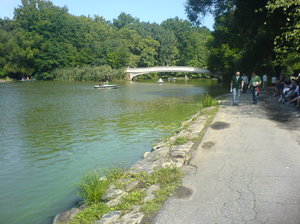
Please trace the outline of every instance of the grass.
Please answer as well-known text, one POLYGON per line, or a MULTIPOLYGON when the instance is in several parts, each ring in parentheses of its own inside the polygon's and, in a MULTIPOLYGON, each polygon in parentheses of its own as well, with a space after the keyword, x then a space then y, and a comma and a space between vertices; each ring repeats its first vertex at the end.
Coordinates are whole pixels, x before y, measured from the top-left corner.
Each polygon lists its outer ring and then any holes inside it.
POLYGON ((208 118, 205 123, 203 128, 199 134, 197 138, 193 139, 194 143, 198 143, 194 145, 199 145, 199 144, 202 140, 208 128, 211 124, 213 121, 215 116, 219 109, 219 106, 217 106, 211 110, 206 111, 202 112, 202 115, 207 115, 208 117, 208 118))
POLYGON ((160 127, 162 128, 164 133, 163 136, 162 140, 165 142, 169 142, 171 137, 176 133, 180 131, 180 126, 182 125, 178 122, 174 122, 170 124, 171 125, 160 127))
POLYGON ((155 199, 144 204, 141 209, 145 214, 147 217, 151 216, 158 211, 166 199, 170 197, 175 191, 177 187, 181 184, 181 178, 183 177, 183 173, 177 168, 163 168, 156 171, 150 176, 149 177, 147 181, 148 181, 152 184, 156 184, 160 185, 160 189, 158 190, 154 193, 156 197, 155 199))
POLYGON ((81 181, 78 185, 77 187, 79 196, 83 198, 85 202, 85 203, 89 205, 94 203, 101 202, 101 198, 102 196, 107 190, 111 182, 112 182, 122 175, 123 171, 122 169, 120 169, 112 168, 102 172, 100 170, 89 173, 85 176, 83 177, 81 181), (107 174, 105 178, 101 179, 101 173, 103 176, 103 172, 107 174))
POLYGON ((75 218, 67 223, 68 224, 89 224, 93 223, 97 220, 101 219, 102 216, 107 213, 111 211, 112 211, 112 209, 108 207, 105 203, 101 202, 94 204, 78 213, 75 218))
POLYGON ((212 97, 208 94, 206 94, 203 98, 200 103, 201 108, 204 108, 218 105, 218 101, 212 97))
POLYGON ((128 210, 132 209, 134 205, 140 205, 143 201, 146 195, 146 192, 143 190, 139 190, 141 189, 130 192, 128 195, 127 195, 122 198, 122 201, 120 205, 116 206, 116 210, 128 210))
POLYGON ((190 140, 186 137, 184 136, 182 137, 178 137, 174 140, 173 144, 176 145, 181 145, 186 143, 190 140))
POLYGON ((69 221, 68 224, 91 224, 100 219, 105 214, 109 212, 118 210, 127 211, 132 209, 136 205, 141 205, 141 210, 149 217, 159 210, 164 201, 171 195, 180 184, 183 173, 178 168, 174 167, 175 168, 162 168, 155 171, 151 174, 148 174, 144 172, 136 173, 124 172, 124 170, 109 170, 105 180, 99 180, 99 172, 93 172, 84 177, 79 185, 84 187, 79 187, 79 192, 85 201, 89 203, 87 208, 79 212, 74 219, 69 221), (120 204, 114 207, 109 208, 101 199, 100 195, 102 196, 104 192, 104 189, 107 189, 109 185, 113 183, 121 189, 125 187, 128 183, 136 180, 140 183, 137 188, 130 192, 125 196, 122 199, 120 204), (145 188, 155 184, 161 187, 155 192, 156 198, 151 201, 144 203, 143 201, 146 196, 145 188), (128 182, 117 182, 117 180, 131 180, 128 182), (94 187, 98 190, 93 191, 94 187))

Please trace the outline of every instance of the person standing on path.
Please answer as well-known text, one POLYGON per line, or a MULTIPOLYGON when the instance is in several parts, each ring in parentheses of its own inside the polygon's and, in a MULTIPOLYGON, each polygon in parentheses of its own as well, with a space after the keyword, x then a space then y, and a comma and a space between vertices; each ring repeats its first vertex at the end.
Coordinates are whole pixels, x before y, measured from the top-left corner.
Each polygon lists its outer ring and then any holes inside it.
POLYGON ((230 90, 232 93, 232 102, 233 106, 237 106, 239 105, 239 101, 240 93, 243 88, 244 82, 242 78, 241 76, 240 78, 240 73, 238 70, 235 75, 234 77, 233 75, 230 86, 230 90))
POLYGON ((243 89, 242 87, 243 93, 245 93, 247 92, 248 82, 249 84, 248 76, 244 73, 242 77, 242 78, 244 82, 243 89))
POLYGON ((252 75, 252 79, 251 77, 250 83, 248 87, 249 89, 251 86, 252 90, 253 104, 257 104, 258 100, 258 92, 259 86, 261 83, 262 82, 260 77, 253 72, 252 75))
POLYGON ((262 87, 264 90, 265 88, 266 90, 267 84, 268 79, 267 74, 264 74, 262 78, 262 84, 263 82, 262 87))

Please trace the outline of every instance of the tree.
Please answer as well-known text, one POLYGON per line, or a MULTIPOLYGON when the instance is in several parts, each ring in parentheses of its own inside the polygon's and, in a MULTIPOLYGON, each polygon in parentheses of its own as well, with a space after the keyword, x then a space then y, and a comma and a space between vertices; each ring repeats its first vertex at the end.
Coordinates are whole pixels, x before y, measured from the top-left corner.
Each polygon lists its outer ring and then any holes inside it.
POLYGON ((167 20, 160 24, 142 22, 128 14, 122 13, 112 23, 99 16, 90 17, 69 15, 67 8, 55 6, 51 1, 41 0, 22 0, 22 5, 15 9, 13 20, 5 18, 0 20, 0 77, 9 76, 19 78, 24 75, 33 75, 39 79, 54 79, 56 74, 55 70, 60 70, 64 68, 95 66, 109 66, 115 69, 127 67, 142 67, 172 65, 187 65, 203 67, 207 67, 207 56, 208 52, 206 44, 211 37, 210 30, 203 28, 193 27, 189 21, 176 18, 167 20))
POLYGON ((39 49, 37 47, 41 39, 40 35, 30 33, 25 31, 21 29, 17 29, 10 32, 0 32, 0 75, 3 76, 8 75, 14 78, 20 79, 23 75, 32 75, 36 72, 35 61, 39 53, 39 49))
POLYGON ((281 32, 276 36, 274 41, 275 47, 274 49, 277 54, 276 61, 275 59, 275 64, 285 66, 287 67, 290 66, 294 69, 300 70, 300 1, 298 0, 282 1, 284 0, 272 0, 267 3, 266 8, 271 14, 275 14, 279 12, 285 15, 285 24, 281 28, 281 32))
POLYGON ((127 14, 123 12, 118 16, 118 19, 113 19, 113 25, 119 29, 120 29, 128 25, 132 24, 139 23, 139 19, 135 18, 134 18, 129 14, 127 14))
MULTIPOLYGON (((275 56, 273 49, 274 47, 274 38, 280 31, 282 14, 271 15, 260 10, 266 6, 268 0, 253 0, 249 1, 241 0, 189 0, 186 9, 189 14, 189 18, 195 23, 199 23, 205 14, 211 12, 215 15, 216 20, 215 25, 215 31, 213 32, 214 40, 212 43, 213 52, 218 54, 227 52, 225 49, 232 49, 228 52, 233 52, 239 51, 233 65, 230 61, 227 65, 232 64, 231 71, 234 69, 245 69, 248 73, 252 70, 256 70, 260 72, 267 70, 271 72, 274 68, 271 63, 275 56)), ((210 70, 217 70, 218 65, 214 65, 210 63, 210 70)), ((226 72, 225 67, 223 72, 226 72)))

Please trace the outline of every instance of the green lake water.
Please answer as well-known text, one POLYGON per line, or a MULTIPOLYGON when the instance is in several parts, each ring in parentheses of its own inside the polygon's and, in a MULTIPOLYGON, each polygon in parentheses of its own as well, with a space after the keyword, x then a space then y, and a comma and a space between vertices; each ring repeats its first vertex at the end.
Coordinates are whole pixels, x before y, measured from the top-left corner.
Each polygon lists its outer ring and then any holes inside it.
POLYGON ((87 172, 100 168, 106 168, 115 165, 129 166, 140 159, 144 152, 150 151, 153 144, 168 134, 170 129, 185 120, 199 109, 199 102, 203 94, 209 93, 214 96, 223 94, 227 90, 220 83, 209 81, 179 81, 159 85, 155 83, 117 83, 121 88, 108 90, 94 89, 93 85, 98 83, 60 82, 44 82, 36 81, 28 82, 0 83, 0 208, 0 224, 50 224, 55 215, 69 208, 78 199, 76 195, 76 185, 87 172))

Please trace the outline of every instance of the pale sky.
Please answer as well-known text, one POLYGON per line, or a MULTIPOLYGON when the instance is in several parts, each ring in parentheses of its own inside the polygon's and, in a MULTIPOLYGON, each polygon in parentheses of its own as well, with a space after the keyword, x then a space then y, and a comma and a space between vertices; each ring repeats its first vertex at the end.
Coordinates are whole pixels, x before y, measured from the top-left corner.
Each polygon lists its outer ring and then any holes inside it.
MULTIPOLYGON (((112 20, 117 17, 122 12, 129 14, 134 17, 139 19, 144 22, 153 22, 160 23, 165 20, 171 18, 179 17, 181 19, 187 19, 185 12, 185 7, 184 7, 186 0, 52 0, 53 4, 61 7, 65 6, 69 9, 69 13, 78 16, 83 15, 88 16, 88 15, 92 16, 96 15, 104 17, 107 20, 112 20)), ((0 18, 7 17, 13 19, 14 8, 18 7, 21 3, 21 0, 0 0, 0 18)), ((203 25, 212 30, 213 24, 213 16, 209 16, 204 19, 203 25)))

